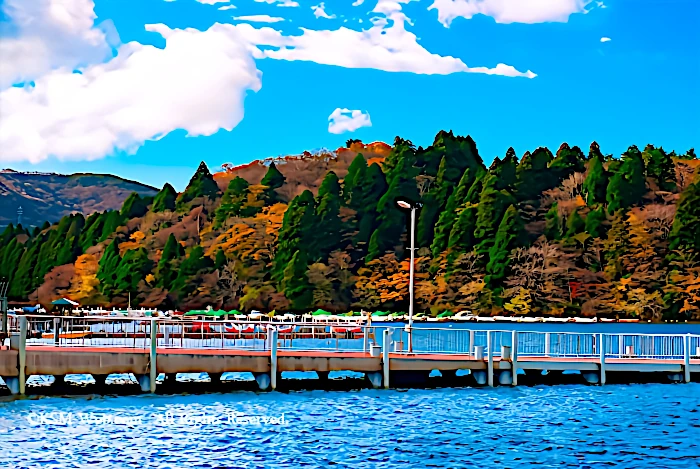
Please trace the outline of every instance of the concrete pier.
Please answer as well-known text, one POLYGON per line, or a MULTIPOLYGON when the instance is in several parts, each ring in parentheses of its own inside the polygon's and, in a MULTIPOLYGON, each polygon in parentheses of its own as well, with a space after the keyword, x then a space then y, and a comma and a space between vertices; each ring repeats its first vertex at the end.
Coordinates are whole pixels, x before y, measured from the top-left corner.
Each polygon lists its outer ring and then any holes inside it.
MULTIPOLYGON (((659 381, 664 382, 688 382, 700 380, 700 356, 696 355, 700 337, 689 335, 644 337, 640 335, 620 337, 603 334, 571 334, 507 332, 436 329, 436 334, 451 334, 452 343, 460 343, 454 336, 461 333, 464 353, 457 351, 425 351, 423 342, 414 339, 414 354, 402 349, 392 350, 392 330, 384 329, 381 333, 381 354, 372 353, 371 349, 355 350, 311 348, 307 350, 298 348, 304 338, 294 340, 295 348, 285 348, 277 329, 273 327, 266 328, 265 344, 256 349, 237 348, 221 339, 222 348, 196 346, 201 343, 193 339, 182 347, 174 347, 172 341, 164 341, 156 319, 148 320, 140 342, 127 340, 121 346, 93 345, 65 346, 63 337, 56 346, 54 336, 43 342, 26 339, 28 327, 26 318, 20 317, 20 333, 12 335, 10 348, 0 349, 0 374, 11 394, 27 394, 26 379, 33 375, 54 375, 58 386, 67 374, 92 374, 101 392, 113 385, 105 385, 107 375, 114 373, 132 373, 137 379, 142 392, 157 392, 157 376, 164 373, 163 389, 176 390, 176 373, 207 373, 213 383, 220 385, 222 374, 228 372, 253 373, 258 389, 265 391, 281 389, 281 373, 293 371, 314 372, 320 377, 316 384, 326 388, 336 382, 328 377, 331 371, 352 371, 364 374, 365 386, 388 388, 439 386, 510 386, 542 383, 549 384, 576 382, 603 385, 607 383, 659 381), (657 350, 669 350, 665 356, 650 354, 648 343, 663 343, 657 350), (441 373, 431 378, 434 369, 441 373), (159 341, 168 346, 159 348, 159 341)), ((332 337, 324 343, 338 348, 339 339, 332 337)), ((363 332, 357 339, 360 349, 367 334, 363 332)))

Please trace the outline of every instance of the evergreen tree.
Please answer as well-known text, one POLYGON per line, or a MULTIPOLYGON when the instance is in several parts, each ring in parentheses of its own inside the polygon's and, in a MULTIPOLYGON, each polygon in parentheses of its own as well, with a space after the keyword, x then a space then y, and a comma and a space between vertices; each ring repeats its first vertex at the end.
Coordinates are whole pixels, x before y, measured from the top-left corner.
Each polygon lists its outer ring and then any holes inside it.
POLYGON ((104 221, 101 235, 98 242, 102 242, 106 240, 110 236, 115 233, 118 227, 122 225, 125 221, 121 216, 120 212, 110 210, 104 213, 104 221))
POLYGON ((217 198, 220 191, 212 175, 204 162, 201 162, 197 170, 191 179, 185 191, 177 198, 177 205, 178 209, 185 207, 189 203, 198 198, 206 198, 213 200, 217 198))
POLYGON ((285 270, 296 251, 302 251, 311 259, 315 259, 317 251, 317 240, 316 236, 317 220, 315 210, 314 196, 307 190, 291 201, 284 215, 282 226, 279 233, 276 253, 273 261, 272 274, 274 280, 278 283, 282 282, 285 270))
POLYGON ((141 217, 146 214, 148 210, 148 206, 146 202, 142 199, 138 193, 134 192, 124 201, 122 206, 120 214, 126 220, 141 217))
POLYGON ((107 215, 104 213, 95 213, 89 217, 84 228, 81 233, 79 241, 80 250, 84 252, 89 248, 97 244, 102 235, 104 225, 107 215))
POLYGON ((457 217, 457 209, 469 203, 468 194, 475 182, 476 176, 471 168, 467 168, 462 175, 456 189, 452 193, 447 200, 444 208, 440 213, 435 229, 435 236, 431 248, 434 257, 437 257, 448 245, 452 230, 457 217))
POLYGON ((218 270, 222 269, 226 264, 227 263, 227 259, 226 255, 220 247, 216 252, 214 264, 214 269, 218 270))
POLYGON ((627 210, 621 209, 614 213, 611 227, 604 245, 605 249, 605 272, 610 280, 616 280, 626 274, 623 263, 624 257, 628 254, 630 247, 630 227, 627 210))
POLYGON ((213 263, 209 257, 204 256, 204 250, 200 245, 196 245, 191 250, 188 257, 182 262, 170 290, 178 293, 181 298, 185 297, 192 293, 196 288, 197 278, 198 273, 213 268, 213 263))
POLYGON ((625 209, 640 202, 646 191, 646 187, 644 173, 644 162, 640 153, 636 146, 632 146, 623 155, 621 164, 617 165, 610 165, 616 169, 610 178, 607 190, 608 212, 612 214, 621 209, 625 209))
POLYGON ((85 221, 85 220, 81 214, 77 214, 72 217, 72 222, 61 243, 57 248, 56 265, 72 264, 75 260, 82 252, 80 244, 80 238, 85 221))
POLYGON ((101 292, 107 294, 111 293, 115 285, 118 273, 117 271, 121 260, 118 244, 119 243, 115 240, 108 245, 98 264, 98 269, 97 278, 100 282, 100 288, 101 292))
POLYGON ((336 174, 330 170, 323 181, 318 192, 316 208, 316 217, 318 225, 316 236, 318 240, 318 251, 321 259, 326 259, 330 253, 340 247, 343 240, 343 223, 340 217, 341 197, 341 193, 339 180, 336 174))
POLYGON ((606 199, 606 194, 608 183, 608 175, 603 166, 603 157, 596 145, 595 141, 591 146, 590 157, 588 165, 587 175, 584 181, 582 190, 587 204, 590 206, 601 203, 605 203, 606 199))
POLYGON ((449 259, 451 261, 457 258, 459 254, 468 252, 472 250, 475 244, 474 232, 476 228, 477 214, 477 205, 470 204, 462 208, 450 233, 448 245, 447 247, 450 254, 449 259))
POLYGON ((646 169, 646 176, 654 180, 659 188, 664 191, 672 191, 675 186, 675 165, 671 157, 664 152, 663 148, 656 148, 649 143, 642 154, 646 169))
POLYGON ((567 178, 575 172, 583 172, 585 169, 585 156, 579 147, 575 146, 571 149, 567 143, 563 142, 549 166, 555 176, 556 176, 560 182, 567 178))
POLYGON ((148 258, 148 254, 145 248, 127 250, 121 260, 118 267, 114 287, 114 293, 137 293, 139 283, 150 273, 153 266, 152 261, 148 258))
POLYGON ((552 159, 552 153, 545 147, 539 147, 532 154, 526 153, 521 160, 516 172, 517 176, 516 191, 518 201, 533 200, 538 201, 542 192, 554 188, 560 183, 557 174, 548 167, 552 159))
POLYGON ((589 212, 585 220, 585 230, 588 234, 594 238, 601 238, 604 234, 603 224, 606 220, 606 214, 604 206, 601 203, 598 208, 589 212))
POLYGON ((498 190, 508 189, 512 191, 516 183, 516 173, 518 165, 518 160, 514 150, 511 146, 506 153, 506 157, 501 161, 497 156, 489 169, 489 173, 496 178, 495 187, 498 190))
POLYGON ((33 277, 34 270, 36 265, 41 244, 40 242, 34 242, 30 247, 24 250, 18 265, 12 281, 9 296, 17 298, 25 298, 30 294, 34 287, 38 282, 33 277))
POLYGON ((585 231, 586 224, 584 220, 580 215, 577 208, 567 219, 567 227, 566 238, 571 237, 576 235, 585 231))
POLYGON ((15 273, 19 262, 24 252, 24 245, 18 241, 16 237, 8 243, 3 252, 2 263, 0 266, 0 278, 6 278, 12 286, 15 277, 15 273))
POLYGON ((303 251, 297 249, 292 256, 289 263, 284 268, 281 286, 283 292, 285 296, 290 302, 291 309, 298 311, 308 310, 313 305, 313 288, 310 284, 307 276, 308 264, 308 260, 303 251))
POLYGON ((5 246, 15 237, 15 232, 14 234, 15 228, 14 226, 11 222, 5 229, 0 237, 0 247, 5 246))
POLYGON ((152 212, 158 213, 168 211, 173 211, 176 209, 176 205, 177 193, 170 183, 166 183, 163 187, 158 193, 155 198, 152 207, 152 212))
POLYGON ((264 194, 266 205, 271 205, 280 201, 276 191, 284 185, 286 179, 277 168, 273 161, 269 167, 267 172, 260 183, 266 187, 264 194))
POLYGON ((348 168, 348 172, 343 182, 343 198, 347 206, 357 211, 362 208, 364 201, 364 188, 363 183, 368 169, 367 162, 362 154, 358 153, 348 168))
POLYGON ((495 240, 500 223, 507 208, 515 203, 513 197, 505 190, 496 190, 495 185, 495 179, 491 177, 488 181, 485 181, 478 206, 476 226, 474 234, 475 241, 478 243, 476 248, 478 253, 486 259, 495 240))
POLYGON ((700 253, 700 172, 696 174, 693 182, 683 191, 677 204, 677 208, 675 217, 669 238, 670 242, 670 249, 688 249, 693 250, 697 253, 700 253))
POLYGON ((157 282, 157 286, 167 290, 171 290, 172 284, 177 276, 177 266, 181 258, 184 254, 182 246, 177 241, 174 235, 170 234, 163 249, 156 271, 157 282))
POLYGON ((249 192, 249 183, 237 175, 229 184, 222 198, 221 206, 216 210, 215 219, 215 227, 220 228, 229 217, 252 217, 260 211, 259 207, 251 206, 247 204, 249 192))
POLYGON ((357 199, 354 194, 360 191, 353 191, 350 208, 356 210, 357 214, 356 234, 352 237, 352 242, 359 255, 363 256, 367 251, 370 239, 373 233, 377 228, 379 224, 377 207, 380 199, 384 195, 388 188, 384 174, 381 168, 376 162, 368 167, 363 179, 358 180, 358 186, 362 185, 362 199, 357 199))
POLYGON ((487 274, 485 278, 485 283, 492 287, 497 287, 502 280, 506 277, 507 270, 510 264, 510 252, 523 244, 524 224, 514 205, 510 205, 506 210, 500 223, 497 230, 494 243, 489 252, 489 261, 487 265, 487 274))
POLYGON ((559 215, 558 208, 558 204, 555 202, 550 208, 547 212, 545 216, 545 231, 544 233, 547 239, 551 241, 559 240, 561 238, 562 230, 561 221, 559 215))

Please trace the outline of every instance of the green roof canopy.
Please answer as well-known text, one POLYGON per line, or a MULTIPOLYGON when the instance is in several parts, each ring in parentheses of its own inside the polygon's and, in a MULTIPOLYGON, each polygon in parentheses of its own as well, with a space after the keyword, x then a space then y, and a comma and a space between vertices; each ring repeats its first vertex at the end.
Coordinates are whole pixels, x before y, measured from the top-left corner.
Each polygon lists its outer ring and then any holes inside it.
POLYGON ((333 314, 329 312, 322 309, 319 309, 312 313, 313 316, 324 316, 331 315, 333 314))
POLYGON ((380 311, 372 314, 373 317, 383 317, 388 316, 392 314, 390 311, 383 311, 385 312, 380 311))
POLYGON ((51 302, 53 303, 52 304, 52 305, 61 306, 79 306, 79 303, 70 300, 65 298, 62 298, 51 302))
POLYGON ((444 312, 438 315, 437 317, 440 318, 446 318, 451 317, 455 315, 455 313, 451 311, 444 311, 444 312))
POLYGON ((184 314, 184 316, 197 316, 197 315, 213 317, 221 317, 231 313, 221 310, 193 310, 184 314))

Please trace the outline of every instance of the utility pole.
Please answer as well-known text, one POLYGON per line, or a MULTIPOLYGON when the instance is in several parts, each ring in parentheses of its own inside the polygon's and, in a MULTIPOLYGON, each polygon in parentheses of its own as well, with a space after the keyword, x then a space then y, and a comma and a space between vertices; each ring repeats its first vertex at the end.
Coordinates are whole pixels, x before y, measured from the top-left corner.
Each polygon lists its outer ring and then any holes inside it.
MULTIPOLYGON (((7 292, 9 288, 9 282, 5 279, 0 279, 0 311, 2 318, 1 332, 0 337, 3 341, 6 336, 9 336, 8 321, 8 311, 7 292)), ((0 341, 0 345, 3 343, 0 341)))

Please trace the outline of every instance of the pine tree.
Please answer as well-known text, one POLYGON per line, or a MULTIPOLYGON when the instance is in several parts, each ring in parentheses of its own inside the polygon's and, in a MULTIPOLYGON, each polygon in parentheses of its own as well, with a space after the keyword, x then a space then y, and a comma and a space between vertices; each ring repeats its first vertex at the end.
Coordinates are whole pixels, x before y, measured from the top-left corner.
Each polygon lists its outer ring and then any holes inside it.
POLYGON ((506 210, 496 232, 494 243, 489 252, 489 261, 487 265, 487 274, 485 278, 485 283, 492 287, 497 287, 502 280, 506 277, 507 270, 510 263, 510 254, 513 249, 520 247, 523 243, 524 224, 514 205, 510 205, 506 210))
POLYGON ((646 146, 642 155, 646 168, 646 175, 654 180, 660 189, 666 191, 672 191, 675 186, 675 165, 671 157, 664 152, 663 148, 656 148, 650 144, 646 146))
POLYGON ((605 273, 609 280, 616 280, 625 274, 623 259, 625 255, 629 252, 630 244, 630 227, 627 210, 621 209, 614 214, 611 227, 604 245, 605 249, 605 273))
POLYGON ((318 242, 318 250, 321 260, 326 259, 330 253, 340 247, 343 240, 343 223, 340 217, 341 197, 341 193, 339 180, 336 174, 331 170, 323 180, 318 192, 316 208, 316 217, 318 225, 316 236, 318 242))
POLYGON ((125 221, 121 216, 120 212, 114 211, 107 211, 104 215, 104 221, 101 235, 98 242, 103 242, 116 231, 118 227, 122 225, 125 221))
POLYGON ((608 175, 603 166, 603 157, 598 148, 595 142, 591 146, 590 157, 588 165, 587 175, 584 181, 582 190, 587 204, 590 206, 601 203, 605 203, 606 199, 606 194, 608 183, 608 175))
POLYGON ((226 255, 220 247, 216 252, 214 264, 214 269, 218 270, 222 269, 226 264, 227 263, 227 259, 226 255))
POLYGON ((514 150, 511 146, 506 153, 506 157, 501 161, 497 156, 489 169, 489 173, 496 178, 495 187, 498 190, 508 189, 513 190, 516 183, 516 175, 518 164, 518 160, 514 150))
POLYGON ((215 227, 220 228, 229 217, 251 217, 258 213, 260 209, 247 204, 249 192, 249 183, 237 175, 229 184, 222 198, 221 204, 216 211, 215 218, 215 227))
POLYGON ((30 247, 24 250, 19 262, 11 284, 9 296, 17 298, 26 298, 33 288, 38 282, 33 278, 33 274, 38 258, 39 251, 41 246, 41 242, 34 242, 30 247))
POLYGON ((185 191, 177 198, 177 205, 178 209, 182 208, 195 199, 202 198, 206 198, 213 200, 217 198, 220 192, 218 186, 209 170, 204 162, 201 162, 197 170, 191 179, 185 191))
POLYGON ((476 248, 478 253, 482 255, 484 260, 488 256, 491 248, 494 244, 495 239, 499 226, 504 214, 509 206, 515 203, 513 197, 505 190, 500 191, 495 189, 495 179, 491 176, 488 181, 485 181, 477 211, 477 220, 474 235, 475 241, 478 243, 476 248))
POLYGON ((177 276, 177 266, 184 253, 182 251, 182 247, 177 241, 174 235, 171 233, 168 238, 164 247, 156 270, 157 286, 167 290, 171 289, 172 284, 177 276))
POLYGON ((470 204, 462 208, 450 233, 447 249, 450 254, 448 259, 450 262, 457 258, 459 254, 465 253, 471 251, 475 244, 474 232, 476 228, 477 214, 477 205, 470 204))
POLYGON ((431 248, 434 257, 437 257, 448 245, 452 230, 457 217, 457 209, 469 203, 468 196, 469 191, 475 183, 476 176, 473 170, 468 168, 464 171, 456 188, 449 197, 444 208, 440 213, 435 229, 435 236, 431 248))
POLYGON ((182 299, 192 293, 196 288, 197 281, 201 280, 197 276, 200 272, 208 270, 213 267, 213 261, 208 257, 204 256, 204 251, 201 245, 196 245, 190 251, 188 256, 181 264, 170 290, 178 293, 182 299))
POLYGON ((585 156, 579 147, 575 146, 571 149, 567 143, 562 143, 562 144, 556 154, 556 156, 551 162, 549 167, 560 182, 567 178, 575 172, 583 172, 585 169, 585 156))
POLYGON ((166 183, 163 187, 158 193, 155 198, 151 210, 156 213, 168 211, 173 211, 176 209, 176 205, 177 193, 170 183, 166 183))
POLYGON ((271 205, 280 201, 276 191, 284 185, 286 179, 277 168, 273 161, 269 167, 267 172, 261 181, 261 185, 266 186, 264 197, 266 205, 271 205))
POLYGON ((598 208, 589 212, 586 218, 585 223, 585 230, 588 234, 594 238, 601 238, 604 234, 604 229, 603 224, 606 220, 606 215, 605 208, 601 203, 598 208))
POLYGON ((314 196, 307 190, 292 200, 284 215, 282 226, 279 233, 277 248, 272 267, 272 277, 278 284, 282 282, 284 271, 291 260, 296 251, 302 251, 309 259, 315 259, 317 254, 317 245, 316 230, 318 225, 315 210, 314 196))
POLYGON ((114 287, 114 293, 137 293, 139 284, 150 272, 153 266, 152 261, 148 258, 148 254, 144 247, 137 249, 131 249, 125 252, 118 266, 114 287))
POLYGON ((352 242, 361 258, 368 250, 370 238, 379 225, 377 208, 379 200, 386 192, 388 188, 384 174, 381 168, 376 162, 368 167, 363 179, 359 180, 358 186, 362 185, 362 199, 356 200, 354 194, 360 191, 354 191, 351 201, 351 208, 357 211, 356 234, 352 237, 352 242))
POLYGON ((117 272, 121 259, 117 240, 115 240, 108 245, 99 262, 97 278, 100 282, 100 289, 102 293, 109 294, 114 288, 117 277, 117 272))
POLYGON ((539 147, 530 156, 529 152, 524 155, 519 164, 517 170, 516 194, 519 201, 531 200, 538 201, 542 192, 553 188, 557 186, 559 182, 557 175, 548 167, 552 159, 552 153, 545 147, 539 147))
POLYGON ((282 290, 286 298, 290 301, 291 309, 298 311, 308 310, 312 306, 313 300, 313 288, 310 284, 306 275, 308 268, 308 261, 306 256, 303 251, 298 250, 294 252, 289 263, 285 266, 281 283, 282 290))
POLYGON ((644 163, 641 154, 636 146, 632 146, 623 155, 622 162, 618 165, 609 165, 616 170, 610 178, 607 190, 608 212, 612 214, 621 209, 625 209, 641 202, 641 200, 646 191, 646 187, 644 173, 644 163))
POLYGON ((355 210, 361 209, 364 202, 364 187, 363 183, 365 179, 368 168, 367 161, 361 153, 358 153, 348 168, 348 172, 343 182, 343 198, 347 206, 355 210))
POLYGON ((558 205, 556 202, 550 207, 545 216, 545 236, 548 240, 552 241, 561 239, 562 231, 561 220, 559 216, 558 205))
POLYGON ((580 215, 577 208, 567 219, 567 228, 566 237, 572 237, 576 235, 585 231, 586 224, 584 220, 580 215))
POLYGON ((142 199, 138 193, 132 192, 127 198, 124 202, 121 209, 121 215, 124 219, 129 220, 129 219, 141 217, 147 213, 148 209, 147 203, 142 199))
POLYGON ((690 249, 700 254, 700 172, 696 174, 693 182, 683 191, 677 204, 677 209, 671 232, 669 237, 670 245, 670 249, 690 249))

